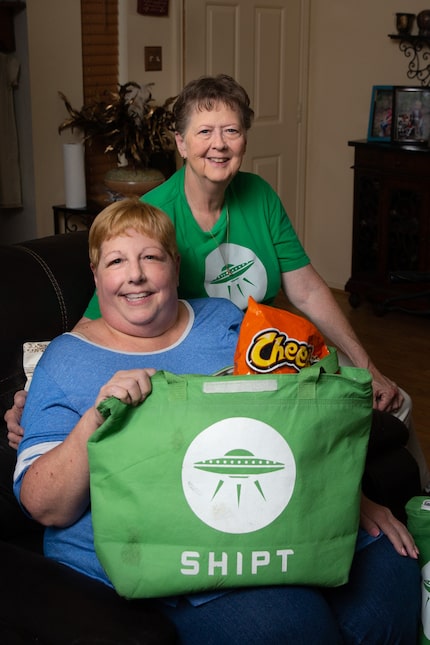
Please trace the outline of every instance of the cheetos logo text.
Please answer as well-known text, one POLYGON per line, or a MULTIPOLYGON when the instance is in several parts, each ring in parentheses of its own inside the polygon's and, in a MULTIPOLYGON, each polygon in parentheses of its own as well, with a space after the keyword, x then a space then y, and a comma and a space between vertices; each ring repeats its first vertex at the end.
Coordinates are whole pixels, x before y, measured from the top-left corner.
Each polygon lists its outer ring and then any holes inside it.
POLYGON ((284 333, 277 329, 271 328, 258 332, 254 337, 248 349, 246 357, 246 362, 254 371, 262 373, 270 372, 285 366, 292 368, 298 371, 312 364, 313 346, 305 342, 290 338, 284 333))

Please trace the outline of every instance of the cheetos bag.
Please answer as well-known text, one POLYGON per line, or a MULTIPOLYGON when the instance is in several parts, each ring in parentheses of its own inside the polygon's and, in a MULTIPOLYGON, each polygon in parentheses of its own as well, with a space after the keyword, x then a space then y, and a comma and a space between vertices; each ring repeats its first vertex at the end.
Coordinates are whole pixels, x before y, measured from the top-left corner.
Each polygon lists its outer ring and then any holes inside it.
POLYGON ((346 583, 354 553, 359 519, 360 487, 372 414, 372 390, 369 372, 355 368, 342 368, 339 373, 329 373, 316 364, 293 374, 234 376, 180 376, 158 371, 152 378, 152 392, 142 404, 133 408, 112 397, 99 406, 106 420, 88 442, 92 517, 96 554, 118 593, 129 598, 157 597, 250 586, 293 584, 335 586, 346 583))
POLYGON ((327 370, 334 371, 332 367, 333 357, 329 359, 330 351, 318 329, 307 319, 283 309, 258 303, 250 296, 247 310, 241 325, 239 336, 234 358, 234 374, 296 373, 326 358, 329 365, 320 364, 327 370))

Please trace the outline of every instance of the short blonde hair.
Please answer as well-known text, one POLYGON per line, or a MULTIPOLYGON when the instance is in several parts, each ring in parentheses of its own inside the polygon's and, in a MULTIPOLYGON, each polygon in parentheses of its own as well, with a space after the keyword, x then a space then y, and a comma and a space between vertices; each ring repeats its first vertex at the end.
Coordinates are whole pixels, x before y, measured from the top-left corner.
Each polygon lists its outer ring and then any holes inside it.
POLYGON ((126 230, 131 228, 144 235, 159 242, 174 261, 179 257, 174 226, 169 217, 161 210, 151 205, 141 201, 137 198, 129 198, 114 202, 101 211, 94 220, 89 233, 89 255, 91 264, 96 268, 100 260, 101 245, 105 241, 124 234, 126 230))

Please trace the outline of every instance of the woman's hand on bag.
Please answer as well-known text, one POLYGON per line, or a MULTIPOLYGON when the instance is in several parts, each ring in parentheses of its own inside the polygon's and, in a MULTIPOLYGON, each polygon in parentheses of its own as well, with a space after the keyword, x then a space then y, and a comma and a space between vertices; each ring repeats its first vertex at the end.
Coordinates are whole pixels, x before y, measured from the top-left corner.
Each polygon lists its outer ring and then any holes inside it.
POLYGON ((7 435, 9 446, 16 450, 24 434, 24 430, 20 424, 25 403, 27 395, 27 391, 21 390, 14 394, 14 403, 11 409, 7 410, 4 416, 8 431, 7 435))
POLYGON ((138 369, 123 371, 117 371, 114 375, 100 390, 94 406, 95 413, 100 426, 104 419, 97 408, 102 401, 112 397, 116 398, 127 404, 135 406, 144 401, 151 391, 151 376, 155 374, 156 370, 151 368, 138 369))
POLYGON ((418 558, 419 551, 412 536, 403 523, 396 519, 389 509, 374 502, 363 495, 361 496, 360 519, 360 526, 372 536, 376 537, 382 531, 389 539, 398 553, 403 556, 409 556, 414 559, 418 558))
POLYGON ((372 377, 373 401, 373 407, 379 411, 393 412, 397 411, 403 405, 403 397, 396 383, 395 383, 385 376, 372 366, 370 370, 372 377))

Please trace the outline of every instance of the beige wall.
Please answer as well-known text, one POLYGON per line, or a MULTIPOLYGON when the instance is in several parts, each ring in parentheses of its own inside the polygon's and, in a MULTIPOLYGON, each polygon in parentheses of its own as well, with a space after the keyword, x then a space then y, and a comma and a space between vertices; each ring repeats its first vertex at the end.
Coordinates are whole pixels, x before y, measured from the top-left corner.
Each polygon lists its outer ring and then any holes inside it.
POLYGON ((310 60, 305 222, 305 246, 315 266, 331 286, 343 288, 350 274, 351 256, 353 183, 353 148, 346 146, 349 140, 366 138, 372 85, 420 85, 407 78, 407 60, 396 43, 386 36, 395 32, 395 12, 405 10, 416 14, 426 7, 424 2, 389 0, 378 2, 371 0, 311 0, 310 60))
MULTIPOLYGON (((52 205, 64 203, 64 184, 62 146, 73 139, 73 135, 68 131, 58 135, 58 125, 68 115, 58 93, 59 89, 67 96, 73 106, 80 107, 83 103, 80 10, 80 0, 27 0, 25 16, 28 36, 28 71, 31 100, 31 110, 32 141, 21 140, 22 153, 32 156, 32 172, 34 176, 34 204, 27 209, 36 220, 36 227, 26 226, 27 211, 17 211, 9 216, 15 220, 4 234, 0 222, 0 234, 5 242, 12 243, 33 236, 41 237, 53 233, 52 205)), ((119 0, 121 44, 121 81, 134 80, 139 83, 154 82, 153 94, 156 99, 162 100, 177 93, 182 84, 181 71, 181 0, 172 0, 168 18, 150 18, 139 15, 136 10, 136 0, 119 0), (161 45, 163 49, 163 72, 144 72, 144 45, 161 45)))
MULTIPOLYGON (((10 243, 26 239, 30 236, 42 237, 53 233, 52 205, 64 203, 64 184, 62 144, 75 139, 70 130, 58 135, 58 126, 67 115, 64 105, 58 95, 59 90, 65 94, 73 106, 80 107, 83 103, 80 10, 80 0, 27 0, 25 15, 28 41, 28 75, 32 132, 31 140, 27 137, 21 141, 22 154, 32 155, 31 171, 34 175, 34 204, 8 216, 12 223, 4 232, 0 221, 0 234, 3 240, 10 243), (35 225, 29 227, 27 214, 36 219, 35 225)), ((154 82, 153 95, 161 100, 177 93, 182 84, 181 73, 181 39, 180 0, 171 3, 170 15, 165 18, 151 18, 138 15, 136 9, 136 0, 119 0, 121 51, 121 83, 132 79, 139 83, 154 82), (161 45, 163 49, 163 72, 144 72, 144 45, 161 45)))
POLYGON ((36 225, 37 237, 53 234, 52 205, 64 203, 64 184, 62 150, 62 144, 70 140, 70 134, 58 135, 58 126, 67 115, 63 104, 58 95, 59 90, 64 92, 74 106, 82 106, 82 70, 80 16, 80 0, 27 0, 26 8, 28 32, 29 62, 29 74, 31 97, 34 180, 36 209, 36 225))
MULTIPOLYGON (((395 31, 395 12, 406 9, 403 1, 386 0, 382 3, 366 0, 311 0, 309 69, 308 134, 306 153, 305 245, 316 267, 331 286, 343 288, 350 272, 352 227, 353 149, 347 146, 348 140, 366 138, 372 85, 393 84, 419 84, 407 79, 407 59, 386 35, 395 31)), ((64 202, 62 147, 65 135, 58 136, 57 126, 65 116, 64 107, 57 95, 57 90, 63 90, 74 105, 82 105, 82 92, 80 22, 80 0, 27 0, 27 15, 29 38, 29 64, 31 85, 37 236, 53 233, 51 205, 64 202)), ((121 36, 126 45, 121 48, 121 81, 134 80, 140 83, 154 81, 154 97, 159 101, 176 93, 181 86, 181 0, 171 0, 169 17, 150 18, 137 15, 136 0, 119 0, 121 36), (161 45, 163 49, 163 72, 144 72, 144 45, 161 45)), ((424 2, 408 0, 407 10, 416 13, 425 8, 424 2)))
POLYGON ((154 99, 161 101, 178 93, 182 86, 181 54, 182 48, 182 33, 181 0, 171 0, 169 4, 169 15, 165 17, 158 17, 142 16, 136 12, 136 0, 119 0, 119 12, 121 32, 120 65, 120 82, 134 81, 140 84, 153 83, 152 91, 154 99), (144 60, 144 46, 162 46, 162 72, 145 71, 144 60))

